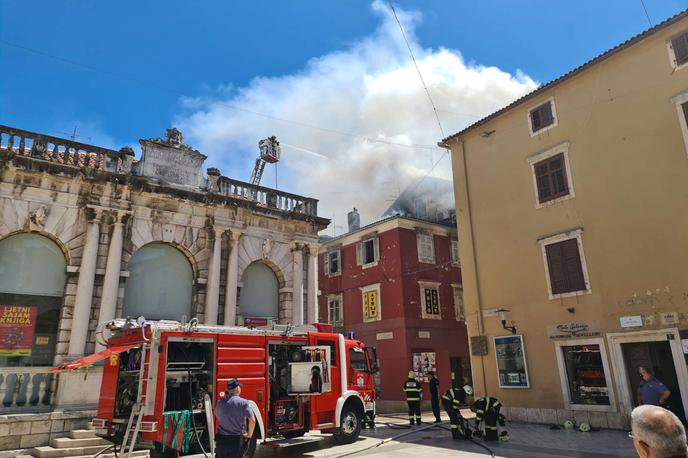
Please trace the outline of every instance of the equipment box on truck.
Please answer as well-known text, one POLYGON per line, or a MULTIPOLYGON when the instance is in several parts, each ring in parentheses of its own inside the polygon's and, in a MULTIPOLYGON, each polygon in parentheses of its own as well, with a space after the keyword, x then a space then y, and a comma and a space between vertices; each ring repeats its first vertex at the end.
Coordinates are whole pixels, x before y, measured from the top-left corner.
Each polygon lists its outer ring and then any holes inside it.
POLYGON ((357 440, 363 421, 374 419, 375 411, 373 374, 378 370, 375 349, 331 332, 331 326, 318 324, 298 327, 274 326, 270 329, 256 329, 198 324, 195 319, 188 323, 165 321, 115 320, 103 327, 110 333, 105 350, 59 367, 58 371, 71 370, 103 360, 104 366, 97 418, 93 419, 93 427, 116 444, 124 457, 137 446, 148 446, 155 456, 173 456, 210 451, 215 430, 212 412, 217 402, 224 397, 227 380, 237 378, 242 384, 242 397, 248 399, 257 422, 253 437, 247 445, 244 457, 252 456, 258 443, 283 444, 284 440, 301 436, 312 430, 331 433, 340 444, 357 440))

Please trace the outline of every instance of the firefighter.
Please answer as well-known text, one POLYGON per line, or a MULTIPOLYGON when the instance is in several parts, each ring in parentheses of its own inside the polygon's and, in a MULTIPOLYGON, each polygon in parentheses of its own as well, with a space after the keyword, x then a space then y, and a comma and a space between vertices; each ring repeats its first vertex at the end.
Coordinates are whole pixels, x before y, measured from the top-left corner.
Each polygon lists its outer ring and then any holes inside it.
POLYGON ((441 421, 440 413, 439 390, 439 380, 435 376, 434 371, 429 371, 428 374, 431 377, 429 381, 429 389, 431 396, 431 405, 433 413, 435 417, 435 423, 440 423, 441 421))
POLYGON ((409 371, 408 378, 405 382, 403 389, 406 394, 406 398, 408 406, 409 423, 413 426, 415 424, 421 425, 421 418, 420 403, 422 395, 422 385, 416 380, 414 371, 409 371))
POLYGON ((456 440, 464 438, 469 434, 465 421, 460 412, 460 405, 465 401, 466 395, 465 391, 460 387, 451 387, 442 395, 442 404, 450 419, 452 438, 456 440))
POLYGON ((484 437, 486 441, 495 441, 499 439, 498 432, 498 422, 501 426, 505 426, 505 418, 500 412, 502 404, 497 398, 487 396, 481 398, 474 402, 473 406, 476 412, 475 423, 476 432, 480 430, 480 426, 484 421, 484 437))

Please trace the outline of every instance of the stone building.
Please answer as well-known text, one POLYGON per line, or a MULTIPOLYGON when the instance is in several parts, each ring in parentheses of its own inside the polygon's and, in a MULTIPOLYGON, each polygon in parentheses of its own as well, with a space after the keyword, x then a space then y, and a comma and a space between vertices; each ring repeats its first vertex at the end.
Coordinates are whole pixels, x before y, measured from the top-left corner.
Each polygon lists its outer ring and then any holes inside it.
POLYGON ((317 200, 223 177, 218 169, 209 168, 205 177, 201 171, 206 156, 183 143, 181 132, 169 128, 164 139, 141 139, 142 156, 137 161, 131 147, 116 151, 0 125, 0 362, 0 450, 33 446, 89 417, 98 397, 100 374, 98 366, 85 373, 61 374, 58 380, 47 373, 47 368, 101 349, 104 337, 98 325, 117 317, 182 320, 196 317, 204 323, 243 324, 246 318, 260 318, 260 322, 301 324, 316 321, 318 232, 330 222, 317 216, 317 200), (1 415, 30 412, 53 412, 35 417, 36 432, 27 421, 2 433, 8 422, 33 418, 1 415), (54 424, 45 431, 45 417, 54 424))

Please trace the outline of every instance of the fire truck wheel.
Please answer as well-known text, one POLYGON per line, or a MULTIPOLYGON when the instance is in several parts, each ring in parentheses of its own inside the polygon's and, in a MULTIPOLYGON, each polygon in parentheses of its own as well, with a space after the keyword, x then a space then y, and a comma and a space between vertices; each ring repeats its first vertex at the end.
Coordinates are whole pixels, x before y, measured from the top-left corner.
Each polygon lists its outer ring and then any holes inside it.
POLYGON ((347 444, 355 442, 359 435, 362 424, 361 414, 354 406, 350 405, 343 408, 341 416, 340 426, 334 435, 336 441, 341 444, 347 444))

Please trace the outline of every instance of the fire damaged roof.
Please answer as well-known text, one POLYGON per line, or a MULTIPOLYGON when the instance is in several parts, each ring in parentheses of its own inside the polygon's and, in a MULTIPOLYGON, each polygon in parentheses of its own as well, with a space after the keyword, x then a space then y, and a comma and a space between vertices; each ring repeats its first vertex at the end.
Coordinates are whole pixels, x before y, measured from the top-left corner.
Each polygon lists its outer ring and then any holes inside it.
POLYGON ((445 138, 437 144, 440 146, 447 147, 448 142, 490 121, 504 113, 540 95, 555 86, 575 76, 593 66, 632 46, 657 32, 666 28, 687 17, 688 17, 688 9, 687 9, 630 38, 624 42, 600 54, 588 61, 557 78, 541 86, 516 100, 497 111, 477 121, 458 132, 445 138))

